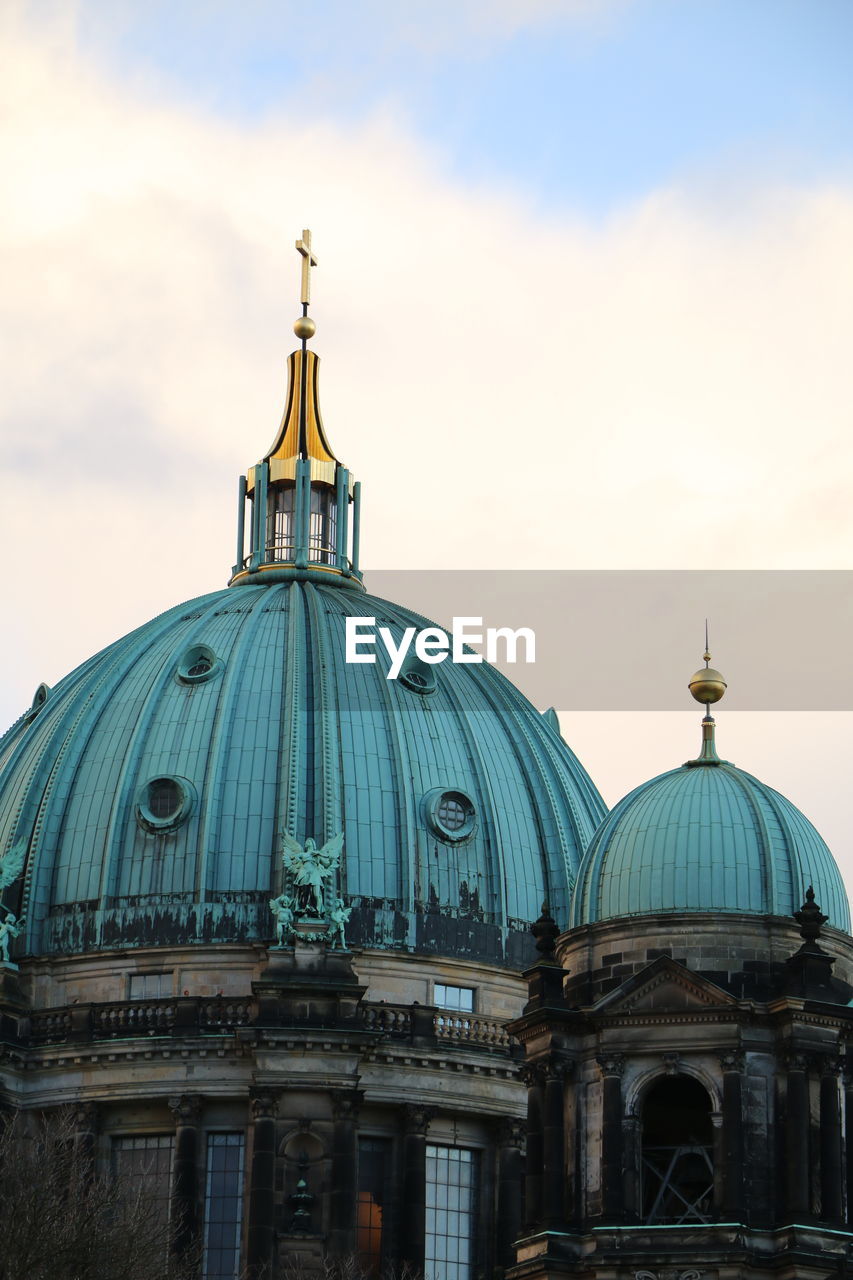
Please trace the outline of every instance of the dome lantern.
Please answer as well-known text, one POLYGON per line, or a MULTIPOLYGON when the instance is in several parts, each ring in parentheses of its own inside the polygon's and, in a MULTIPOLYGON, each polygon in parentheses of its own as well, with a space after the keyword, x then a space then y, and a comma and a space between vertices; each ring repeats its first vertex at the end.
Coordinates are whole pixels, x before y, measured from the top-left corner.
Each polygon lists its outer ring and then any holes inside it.
POLYGON ((281 424, 270 450, 239 482, 237 554, 229 586, 261 581, 313 580, 362 588, 359 566, 360 485, 335 455, 327 439, 320 414, 318 389, 319 357, 306 345, 317 329, 309 313, 311 268, 318 264, 311 247, 311 232, 306 229, 295 245, 302 258, 301 314, 292 326, 302 346, 288 356, 288 390, 281 424))

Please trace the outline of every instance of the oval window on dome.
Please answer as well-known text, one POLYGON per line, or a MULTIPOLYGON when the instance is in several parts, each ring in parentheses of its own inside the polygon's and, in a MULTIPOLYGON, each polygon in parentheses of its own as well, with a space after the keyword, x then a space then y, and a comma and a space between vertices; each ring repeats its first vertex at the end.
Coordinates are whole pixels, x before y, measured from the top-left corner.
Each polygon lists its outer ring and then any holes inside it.
POLYGON ((427 694, 433 692, 436 687, 436 677, 429 665, 414 662, 407 665, 401 672, 398 678, 400 684, 419 694, 427 694))
POLYGON ((191 685, 198 684, 208 680, 219 673, 222 665, 220 661, 209 647, 205 645, 195 645, 186 650, 180 660, 177 673, 177 678, 181 683, 191 685))
POLYGON ((146 830, 156 832, 172 830, 185 821, 194 808, 195 792, 191 784, 185 779, 165 775, 150 779, 141 787, 137 795, 136 810, 137 821, 146 830))
POLYGON ((472 835, 476 824, 476 809, 470 798, 461 791, 436 789, 424 797, 425 816, 430 827, 442 840, 450 842, 462 841, 472 835))

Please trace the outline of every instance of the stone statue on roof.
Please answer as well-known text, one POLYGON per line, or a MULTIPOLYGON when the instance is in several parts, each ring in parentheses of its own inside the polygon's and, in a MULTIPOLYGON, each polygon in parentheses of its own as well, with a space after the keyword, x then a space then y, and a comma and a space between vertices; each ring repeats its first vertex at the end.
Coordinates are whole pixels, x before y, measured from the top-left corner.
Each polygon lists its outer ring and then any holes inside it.
POLYGON ((292 876, 296 894, 296 914, 322 918, 325 913, 325 886, 334 876, 338 868, 343 847, 344 837, 343 831, 331 839, 320 849, 314 840, 308 837, 303 847, 288 832, 282 832, 282 859, 285 869, 292 876))

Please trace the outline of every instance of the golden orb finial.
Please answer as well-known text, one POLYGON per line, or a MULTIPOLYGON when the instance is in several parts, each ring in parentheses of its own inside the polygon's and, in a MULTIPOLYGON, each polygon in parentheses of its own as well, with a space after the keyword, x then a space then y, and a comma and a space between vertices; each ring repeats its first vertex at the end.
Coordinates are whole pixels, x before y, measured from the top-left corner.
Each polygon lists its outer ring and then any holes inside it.
POLYGON ((705 649, 703 655, 705 668, 694 673, 688 684, 689 691, 696 701, 708 706, 719 701, 723 696, 727 687, 726 681, 720 672, 709 666, 711 655, 709 647, 709 640, 708 621, 706 617, 705 624, 705 649))
POLYGON ((723 697, 727 687, 727 683, 721 673, 709 665, 694 673, 688 684, 689 691, 696 701, 706 705, 718 702, 723 697))
POLYGON ((298 339, 303 340, 309 339, 316 333, 316 324, 310 316, 304 315, 297 318, 293 326, 294 332, 298 339))

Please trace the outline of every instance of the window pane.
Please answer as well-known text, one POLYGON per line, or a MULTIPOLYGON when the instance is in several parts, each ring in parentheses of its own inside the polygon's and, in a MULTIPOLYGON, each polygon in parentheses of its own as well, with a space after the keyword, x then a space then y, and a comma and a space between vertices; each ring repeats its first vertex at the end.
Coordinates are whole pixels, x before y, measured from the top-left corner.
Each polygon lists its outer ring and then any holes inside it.
POLYGON ((390 1241, 391 1179, 392 1144, 389 1139, 360 1138, 358 1153, 357 1253, 366 1276, 379 1276, 382 1262, 387 1258, 390 1241))
POLYGON ((470 1280, 474 1273, 476 1238, 477 1152, 464 1148, 427 1145, 427 1178, 426 1215, 425 1280, 470 1280))
POLYGON ((169 997, 172 993, 172 973, 139 974, 131 975, 129 993, 131 999, 155 999, 161 997, 169 997))
POLYGON ((206 1280, 235 1280, 239 1273, 240 1263, 243 1199, 245 1142, 243 1133, 213 1133, 208 1135, 207 1146, 203 1275, 206 1280))
POLYGON ((444 1008, 458 1011, 469 1012, 473 1011, 474 988, 465 987, 436 983, 434 989, 434 1001, 437 1006, 444 1008))
POLYGON ((172 1135, 147 1135, 136 1137, 115 1137, 112 1143, 112 1166, 114 1175, 126 1183, 133 1194, 140 1191, 153 1202, 157 1225, 165 1228, 169 1222, 173 1141, 172 1135))

